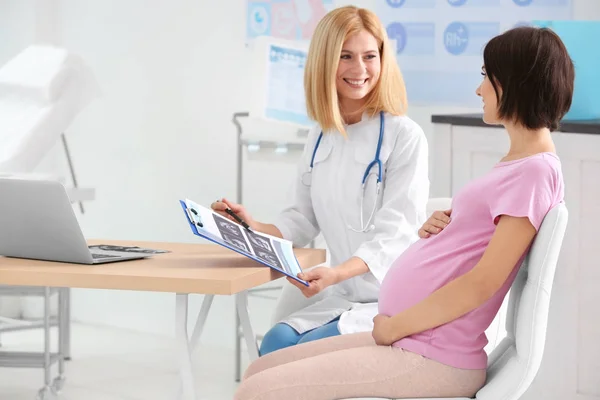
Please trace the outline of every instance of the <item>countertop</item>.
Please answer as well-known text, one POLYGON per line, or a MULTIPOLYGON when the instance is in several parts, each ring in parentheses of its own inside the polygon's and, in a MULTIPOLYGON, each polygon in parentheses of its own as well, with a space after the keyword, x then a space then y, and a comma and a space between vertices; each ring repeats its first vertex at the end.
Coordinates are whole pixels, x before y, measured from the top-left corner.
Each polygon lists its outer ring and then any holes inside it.
MULTIPOLYGON (((437 114, 432 116, 431 121, 434 123, 449 124, 463 126, 486 127, 494 127, 494 125, 489 125, 483 122, 482 118, 482 114, 437 114)), ((600 119, 594 120, 562 120, 560 128, 556 131, 567 133, 596 134, 600 134, 600 119)))

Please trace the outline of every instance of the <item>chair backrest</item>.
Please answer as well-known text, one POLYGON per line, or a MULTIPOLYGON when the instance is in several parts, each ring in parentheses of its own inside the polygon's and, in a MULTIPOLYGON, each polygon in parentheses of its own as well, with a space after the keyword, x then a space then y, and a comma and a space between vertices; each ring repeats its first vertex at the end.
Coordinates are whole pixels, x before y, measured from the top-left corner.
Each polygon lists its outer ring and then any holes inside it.
POLYGON ((557 264, 568 220, 568 210, 562 202, 553 208, 545 217, 529 251, 510 290, 506 322, 507 337, 493 350, 489 358, 487 383, 477 394, 476 398, 482 400, 516 400, 527 390, 538 372, 544 351, 551 293, 557 264))

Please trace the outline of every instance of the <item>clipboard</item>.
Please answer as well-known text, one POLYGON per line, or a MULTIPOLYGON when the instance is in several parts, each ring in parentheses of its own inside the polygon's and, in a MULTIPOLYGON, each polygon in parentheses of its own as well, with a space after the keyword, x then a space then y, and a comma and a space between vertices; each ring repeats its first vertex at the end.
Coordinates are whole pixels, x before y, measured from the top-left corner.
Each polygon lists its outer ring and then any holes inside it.
POLYGON ((309 283, 297 277, 296 274, 302 271, 292 248, 291 242, 264 234, 248 231, 240 225, 216 213, 189 200, 179 200, 180 203, 193 234, 245 256, 261 264, 271 268, 295 280, 308 287, 309 283))

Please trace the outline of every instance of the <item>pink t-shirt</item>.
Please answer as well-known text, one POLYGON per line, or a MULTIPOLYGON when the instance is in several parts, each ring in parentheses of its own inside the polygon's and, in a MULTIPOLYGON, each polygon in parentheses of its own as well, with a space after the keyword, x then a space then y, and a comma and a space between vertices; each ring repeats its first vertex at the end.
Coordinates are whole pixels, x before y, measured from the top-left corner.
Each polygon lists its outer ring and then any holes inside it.
MULTIPOLYGON (((443 231, 426 239, 421 239, 411 246, 395 261, 382 283, 379 299, 379 313, 392 316, 414 305, 451 281, 471 270, 481 258, 494 232, 499 216, 528 217, 537 231, 548 210, 563 201, 564 186, 559 158, 554 153, 541 153, 526 158, 498 163, 484 176, 469 183, 453 197, 451 222, 443 231)), ((392 345, 454 367, 468 369, 484 369, 487 365, 487 355, 484 350, 487 343, 485 332, 495 317, 519 269, 515 267, 509 278, 498 292, 482 306, 453 321, 435 328, 403 338, 392 345)))

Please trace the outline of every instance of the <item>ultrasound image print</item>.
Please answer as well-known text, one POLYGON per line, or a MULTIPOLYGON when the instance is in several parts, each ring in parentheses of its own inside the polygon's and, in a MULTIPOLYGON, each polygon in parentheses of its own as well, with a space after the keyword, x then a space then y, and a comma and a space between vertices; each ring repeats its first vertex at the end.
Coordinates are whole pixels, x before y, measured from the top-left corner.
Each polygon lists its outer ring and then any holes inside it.
POLYGON ((225 241, 230 244, 248 253, 249 249, 246 242, 241 238, 236 237, 232 235, 230 235, 226 233, 222 233, 222 236, 225 241))
POLYGON ((273 266, 281 270, 283 270, 283 269, 276 255, 274 253, 258 250, 260 251, 256 251, 256 256, 260 259, 273 266))
POLYGON ((268 240, 258 236, 250 232, 246 232, 250 240, 249 244, 240 229, 244 229, 238 224, 228 220, 217 214, 213 214, 213 218, 222 237, 225 241, 233 246, 242 250, 245 252, 250 253, 250 247, 251 245, 257 258, 274 267, 283 270, 283 269, 268 240))
POLYGON ((252 232, 248 232, 248 236, 250 241, 250 243, 255 251, 263 250, 266 251, 273 253, 273 249, 272 249, 268 239, 263 237, 259 236, 252 232))
POLYGON ((245 241, 241 232, 241 227, 237 224, 226 219, 216 214, 213 214, 214 219, 218 229, 222 236, 224 234, 234 235, 245 241))

